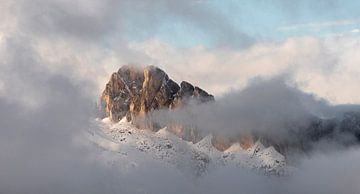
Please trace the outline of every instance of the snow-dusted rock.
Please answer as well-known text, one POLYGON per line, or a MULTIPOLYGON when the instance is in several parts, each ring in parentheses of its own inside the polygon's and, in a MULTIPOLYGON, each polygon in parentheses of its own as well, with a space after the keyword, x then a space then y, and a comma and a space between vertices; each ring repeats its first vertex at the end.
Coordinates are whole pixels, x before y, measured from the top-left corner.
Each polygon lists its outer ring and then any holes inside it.
POLYGON ((252 156, 257 155, 257 153, 258 153, 264 149, 265 149, 265 146, 259 141, 257 141, 252 147, 248 149, 248 153, 252 156))
POLYGON ((96 125, 89 136, 92 141, 104 149, 121 154, 124 158, 128 154, 137 152, 141 155, 144 154, 154 159, 163 161, 168 165, 183 169, 187 169, 195 173, 196 176, 206 172, 210 166, 215 167, 221 167, 225 165, 231 165, 244 168, 257 169, 267 173, 282 174, 286 166, 285 157, 278 152, 271 146, 267 148, 259 141, 247 150, 244 150, 239 143, 235 143, 223 152, 216 149, 212 144, 212 135, 207 136, 195 144, 183 140, 176 136, 165 128, 161 129, 157 132, 149 130, 139 130, 130 123, 126 121, 115 123, 110 122, 106 119, 101 121, 97 121, 96 125))

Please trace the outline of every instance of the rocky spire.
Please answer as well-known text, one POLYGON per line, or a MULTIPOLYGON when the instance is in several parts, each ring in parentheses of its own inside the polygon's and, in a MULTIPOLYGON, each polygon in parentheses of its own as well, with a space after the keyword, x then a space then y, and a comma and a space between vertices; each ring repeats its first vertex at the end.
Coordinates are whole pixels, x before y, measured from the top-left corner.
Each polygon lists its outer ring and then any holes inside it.
MULTIPOLYGON (((117 72, 113 73, 102 94, 101 99, 101 105, 100 109, 104 116, 109 117, 112 121, 117 122, 126 116, 128 121, 130 121, 138 127, 141 128, 147 128, 155 130, 159 129, 160 126, 156 126, 156 123, 151 121, 151 115, 148 113, 154 110, 165 109, 171 110, 186 105, 191 100, 197 103, 203 103, 214 100, 214 97, 198 87, 195 87, 191 84, 185 81, 181 82, 180 86, 175 82, 162 70, 155 66, 148 66, 144 68, 140 68, 129 65, 124 65, 117 72)), ((196 141, 199 135, 195 128, 174 123, 172 125, 168 126, 170 131, 187 140, 192 141, 196 141)))

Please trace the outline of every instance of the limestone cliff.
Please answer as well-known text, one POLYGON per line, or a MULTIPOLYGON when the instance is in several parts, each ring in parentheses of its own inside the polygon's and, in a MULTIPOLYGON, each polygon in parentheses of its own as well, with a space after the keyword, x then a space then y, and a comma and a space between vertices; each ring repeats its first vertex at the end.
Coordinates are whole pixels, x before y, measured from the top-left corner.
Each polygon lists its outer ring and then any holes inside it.
MULTIPOLYGON (((158 123, 153 122, 149 113, 154 110, 165 109, 172 110, 186 106, 189 102, 204 103, 214 100, 214 97, 202 89, 184 81, 179 85, 175 82, 162 70, 155 66, 148 66, 144 68, 135 67, 130 65, 125 65, 116 72, 112 74, 109 81, 106 85, 101 97, 101 105, 100 110, 115 123, 119 121, 126 116, 127 120, 130 121, 139 128, 145 128, 157 131, 162 126, 158 126, 158 123)), ((195 142, 201 139, 200 135, 195 126, 189 126, 178 123, 169 123, 167 129, 180 137, 186 140, 195 142)))

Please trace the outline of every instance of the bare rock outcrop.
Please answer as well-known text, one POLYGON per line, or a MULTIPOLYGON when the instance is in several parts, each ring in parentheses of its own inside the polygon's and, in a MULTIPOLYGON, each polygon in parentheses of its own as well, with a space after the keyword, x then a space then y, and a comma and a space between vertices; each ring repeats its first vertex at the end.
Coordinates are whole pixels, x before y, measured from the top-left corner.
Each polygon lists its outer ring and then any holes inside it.
POLYGON ((200 88, 195 86, 195 87, 191 84, 185 81, 182 81, 180 85, 180 90, 175 94, 174 99, 170 105, 170 109, 179 108, 177 107, 186 106, 189 102, 196 103, 203 103, 211 101, 214 101, 214 96, 209 94, 205 91, 200 88))
MULTIPOLYGON (((169 107, 170 110, 174 110, 183 108, 187 106, 191 106, 193 102, 194 103, 204 103, 214 101, 214 97, 198 87, 194 86, 186 81, 182 81, 180 85, 180 89, 178 91, 175 95, 173 100, 169 107)), ((203 137, 199 130, 198 130, 196 126, 190 124, 173 122, 168 124, 168 130, 172 132, 183 139, 188 141, 192 141, 194 143, 200 141, 203 137)))
POLYGON ((101 102, 100 111, 104 113, 104 116, 108 116, 112 121, 118 121, 125 116, 129 116, 129 111, 140 111, 140 99, 139 97, 141 93, 142 85, 144 81, 144 76, 142 72, 139 68, 132 66, 123 66, 119 71, 112 74, 109 81, 106 85, 101 97, 101 102))
MULTIPOLYGON (((100 111, 103 112, 104 117, 109 117, 112 121, 117 122, 125 117, 139 128, 147 128, 157 131, 161 126, 152 120, 150 112, 157 110, 164 109, 173 110, 187 105, 190 103, 205 103, 214 100, 214 97, 198 87, 195 87, 191 84, 185 81, 181 82, 180 86, 175 82, 162 70, 155 66, 148 66, 144 68, 135 67, 130 65, 127 65, 120 68, 117 72, 113 73, 102 94, 100 111)), ((195 126, 186 125, 178 123, 172 123, 167 125, 169 130, 185 140, 196 142, 201 138, 195 126)))

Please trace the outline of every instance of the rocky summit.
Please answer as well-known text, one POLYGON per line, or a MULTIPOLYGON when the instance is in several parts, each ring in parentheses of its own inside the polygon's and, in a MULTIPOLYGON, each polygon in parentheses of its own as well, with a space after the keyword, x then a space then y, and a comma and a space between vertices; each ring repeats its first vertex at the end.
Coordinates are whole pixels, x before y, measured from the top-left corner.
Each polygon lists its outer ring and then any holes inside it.
MULTIPOLYGON (((155 110, 166 109, 170 111, 184 106, 191 102, 200 103, 205 103, 210 101, 214 101, 213 95, 209 94, 204 90, 185 81, 180 82, 180 86, 174 81, 161 69, 155 66, 149 66, 142 68, 130 65, 125 65, 111 75, 110 79, 105 88, 101 96, 100 111, 103 117, 109 117, 111 121, 116 122, 120 121, 124 117, 133 124, 139 128, 144 128, 156 131, 162 127, 151 119, 149 113, 155 110)), ((201 139, 199 133, 194 126, 186 126, 174 123, 171 123, 168 127, 169 131, 186 140, 195 142, 201 139)))
MULTIPOLYGON (((204 134, 196 124, 184 122, 179 119, 172 119, 160 118, 165 121, 160 123, 159 118, 154 118, 154 112, 159 113, 165 109, 165 113, 176 113, 175 110, 179 110, 197 104, 209 103, 214 101, 214 97, 199 87, 195 86, 188 82, 182 81, 179 85, 174 81, 161 69, 155 66, 140 67, 130 65, 126 65, 121 67, 118 71, 112 74, 101 96, 100 111, 103 118, 108 117, 112 122, 116 123, 124 118, 133 125, 139 129, 149 129, 155 132, 162 128, 167 127, 167 130, 184 140, 196 143, 209 134, 204 134)), ((223 151, 229 148, 233 144, 238 142, 243 149, 251 148, 257 140, 261 139, 262 143, 267 146, 272 146, 283 154, 290 153, 298 151, 303 152, 309 152, 312 148, 314 143, 326 139, 330 139, 334 140, 342 145, 357 145, 360 140, 360 134, 359 130, 360 116, 358 112, 349 112, 344 108, 335 118, 319 118, 313 115, 308 115, 305 120, 289 124, 291 130, 287 130, 289 137, 296 136, 297 138, 286 139, 267 135, 266 133, 254 132, 248 134, 240 133, 232 135, 216 134, 212 134, 211 144, 218 150, 223 151), (344 143, 338 134, 342 134, 349 138, 344 143)))
MULTIPOLYGON (((147 153, 155 159, 161 159, 170 165, 181 166, 188 166, 197 177, 205 173, 210 166, 231 166, 255 169, 270 175, 284 175, 289 171, 286 165, 285 157, 279 153, 271 146, 266 147, 259 141, 255 141, 251 135, 231 138, 215 133, 203 133, 194 123, 165 118, 166 122, 159 123, 158 119, 154 118, 155 112, 168 114, 180 110, 188 111, 190 106, 213 102, 215 97, 199 87, 183 80, 179 85, 174 81, 162 70, 155 66, 149 66, 142 68, 136 66, 124 65, 116 72, 112 74, 101 96, 101 105, 102 119, 95 122, 96 126, 89 134, 89 139, 103 148, 118 152, 124 157, 136 152, 147 153), (138 130, 140 129, 151 129, 149 130, 138 130)), ((166 116, 160 114, 161 118, 166 116)))

